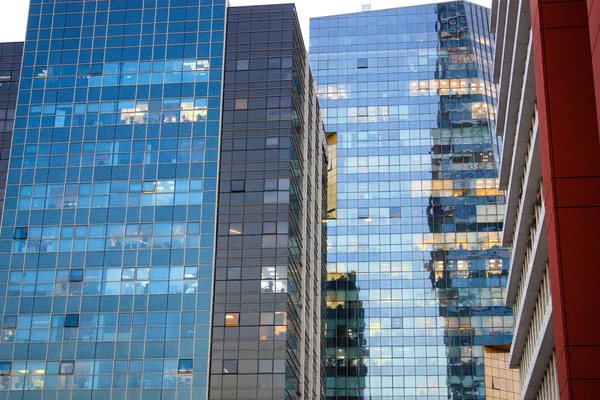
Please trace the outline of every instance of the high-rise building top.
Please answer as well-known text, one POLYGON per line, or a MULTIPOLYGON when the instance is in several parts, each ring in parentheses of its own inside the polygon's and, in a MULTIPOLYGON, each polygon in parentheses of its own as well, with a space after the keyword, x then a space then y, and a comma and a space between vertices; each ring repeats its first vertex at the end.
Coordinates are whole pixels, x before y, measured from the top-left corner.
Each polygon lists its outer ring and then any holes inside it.
POLYGON ((330 189, 328 201, 328 230, 327 359, 327 399, 485 399, 484 345, 510 345, 513 318, 511 311, 503 305, 508 268, 508 250, 500 246, 505 197, 497 190, 499 143, 492 131, 494 124, 495 89, 490 77, 493 43, 488 27, 489 10, 474 4, 458 1, 311 19, 311 64, 318 87, 331 152, 330 189))
POLYGON ((21 66, 23 50, 23 42, 5 43, 0 44, 0 216, 2 212, 4 201, 11 142, 14 123, 21 66))
POLYGON ((316 88, 311 75, 294 4, 228 8, 223 101, 223 119, 218 210, 210 391, 210 399, 295 399, 318 400, 323 398, 324 378, 321 373, 323 335, 321 326, 325 277, 325 234, 322 228, 325 210, 327 157, 326 139, 316 97, 316 88), (231 367, 238 372, 233 376, 231 367))
MULTIPOLYGON (((93 1, 31 0, 0 239, 0 311, 3 315, 0 342, 0 398, 61 399, 315 399, 321 396, 323 381, 319 369, 323 346, 322 329, 325 235, 322 227, 328 151, 314 88, 293 5, 230 9, 227 28, 225 0, 93 1)), ((3 105, 3 83, 0 76, 0 113, 3 105)), ((0 72, 5 56, 0 48, 0 72)))

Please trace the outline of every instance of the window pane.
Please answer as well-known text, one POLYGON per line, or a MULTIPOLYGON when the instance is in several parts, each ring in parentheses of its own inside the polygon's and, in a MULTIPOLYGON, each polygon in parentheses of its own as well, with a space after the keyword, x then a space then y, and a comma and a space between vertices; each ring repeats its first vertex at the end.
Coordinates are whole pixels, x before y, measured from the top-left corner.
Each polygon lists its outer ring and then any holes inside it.
POLYGON ((28 232, 27 228, 23 227, 22 227, 15 228, 13 239, 27 239, 27 232, 28 232))
POLYGON ((6 315, 8 316, 4 316, 3 327, 5 329, 16 328, 17 326, 17 317, 14 315, 6 315))
POLYGON ((235 109, 238 110, 244 110, 248 108, 248 100, 246 99, 236 99, 235 102, 235 109))
POLYGON ((180 359, 179 362, 178 369, 178 373, 183 374, 185 374, 192 373, 193 367, 193 360, 191 359, 180 359))
POLYGON ((9 362, 0 362, 0 375, 10 375, 11 369, 11 363, 9 362))
POLYGON ((237 360, 224 360, 223 363, 223 373, 226 374, 237 374, 238 364, 237 360))
POLYGON ((81 269, 71 269, 69 275, 69 281, 74 282, 79 282, 83 281, 83 270, 81 269))
POLYGON ((59 374, 62 375, 69 375, 73 374, 74 370, 74 361, 62 361, 60 365, 60 369, 59 374))
POLYGON ((225 325, 228 326, 239 326, 239 313, 227 313, 225 317, 225 325))
POLYGON ((64 323, 64 327, 78 327, 79 323, 79 315, 77 314, 67 314, 65 317, 64 323))

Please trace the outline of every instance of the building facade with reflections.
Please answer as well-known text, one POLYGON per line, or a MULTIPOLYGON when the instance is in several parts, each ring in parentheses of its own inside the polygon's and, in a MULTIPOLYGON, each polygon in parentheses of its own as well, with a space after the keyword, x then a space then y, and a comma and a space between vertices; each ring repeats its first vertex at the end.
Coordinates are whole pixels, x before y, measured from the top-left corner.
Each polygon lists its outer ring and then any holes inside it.
POLYGON ((513 322, 512 311, 503 305, 508 268, 508 251, 500 246, 505 197, 497 190, 499 143, 493 132, 496 93, 490 77, 493 41, 488 28, 489 10, 465 1, 442 3, 311 19, 311 65, 317 82, 330 151, 328 210, 327 377, 327 399, 485 399, 484 346, 509 346, 513 322))
POLYGON ((20 74, 23 49, 23 42, 0 43, 0 215, 3 208, 4 194, 6 183, 13 127, 14 123, 20 74))
MULTIPOLYGON (((325 271, 323 220, 326 183, 327 145, 307 57, 294 5, 229 8, 224 0, 31 0, 0 236, 0 400, 64 400, 320 399, 324 380, 319 371, 324 342, 321 328, 325 271)), ((12 96, 0 77, 0 117, 12 96)), ((0 48, 0 75, 4 76, 5 51, 0 48)))

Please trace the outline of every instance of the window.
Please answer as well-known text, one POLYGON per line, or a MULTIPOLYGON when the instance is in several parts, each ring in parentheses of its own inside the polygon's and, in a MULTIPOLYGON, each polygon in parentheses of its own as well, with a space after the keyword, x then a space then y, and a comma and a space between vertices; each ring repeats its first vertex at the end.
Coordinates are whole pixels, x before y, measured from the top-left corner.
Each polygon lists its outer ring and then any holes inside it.
POLYGON ((277 223, 275 222, 263 222, 263 229, 262 233, 265 234, 276 234, 277 232, 277 223))
POLYGON ((196 63, 196 69, 201 71, 204 70, 209 70, 210 68, 210 61, 206 59, 198 59, 196 63))
POLYGON ((145 193, 154 193, 156 190, 156 182, 152 181, 145 181, 147 182, 143 182, 142 192, 145 193))
POLYGON ((11 366, 12 366, 11 362, 0 362, 0 376, 5 376, 10 375, 11 371, 11 366))
POLYGON ((27 239, 28 233, 28 228, 24 227, 17 227, 14 232, 13 239, 20 240, 22 240, 27 239))
POLYGON ((401 218, 401 214, 400 207, 391 207, 390 210, 390 218, 401 218))
POLYGON ((62 361, 60 364, 59 374, 62 375, 72 375, 74 372, 74 361, 62 361))
POLYGON ((249 68, 249 60, 237 60, 237 64, 236 68, 238 71, 243 70, 248 70, 249 68))
POLYGON ((69 281, 72 282, 82 282, 83 280, 83 269, 71 269, 69 273, 69 281))
POLYGON ((121 280, 124 281, 131 281, 135 280, 135 268, 123 268, 122 271, 121 276, 121 280))
POLYGON ((361 219, 368 219, 369 217, 369 209, 367 208, 359 208, 358 211, 358 218, 361 219))
POLYGON ((184 272, 184 279, 197 279, 198 277, 198 267, 185 267, 184 272))
POLYGON ((229 235, 242 235, 242 223, 230 223, 229 228, 229 235))
POLYGON ((103 65, 101 64, 92 64, 90 68, 90 75, 95 76, 102 75, 103 71, 103 65))
POLYGON ((79 315, 77 314, 67 314, 65 317, 64 323, 64 327, 78 327, 79 323, 79 315))
POLYGON ((235 181, 231 181, 231 192, 244 192, 245 190, 245 181, 243 180, 233 180, 235 181))
POLYGON ((238 313, 226 313, 225 318, 225 326, 231 327, 235 327, 239 326, 240 314, 238 313))
POLYGON ((248 107, 248 99, 235 99, 235 109, 238 110, 246 110, 248 107))
POLYGON ((223 374, 237 374, 238 368, 238 361, 236 360, 223 360, 223 374))
POLYGON ((329 132, 327 135, 327 143, 329 151, 328 176, 327 195, 327 219, 337 219, 337 152, 338 140, 336 132, 329 132))
POLYGON ((261 276, 261 291, 264 293, 287 293, 287 266, 269 266, 267 267, 262 267, 261 276))
POLYGON ((191 359, 180 359, 178 365, 178 373, 183 374, 189 374, 193 372, 193 360, 191 359))
POLYGON ((3 321, 3 328, 5 329, 9 329, 16 328, 17 326, 17 316, 15 315, 5 315, 3 321))
POLYGON ((368 59, 366 58, 358 58, 357 61, 357 68, 361 69, 366 68, 368 68, 368 59))

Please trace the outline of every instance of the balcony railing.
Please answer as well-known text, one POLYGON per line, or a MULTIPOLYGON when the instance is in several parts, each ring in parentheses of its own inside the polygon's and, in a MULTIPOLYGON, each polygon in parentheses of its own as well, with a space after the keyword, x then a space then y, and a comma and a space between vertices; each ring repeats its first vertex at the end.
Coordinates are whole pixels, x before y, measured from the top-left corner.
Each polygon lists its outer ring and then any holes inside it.
POLYGON ((531 318, 529 329, 526 340, 520 366, 521 378, 521 386, 524 387, 526 379, 529 373, 538 341, 540 337, 540 333, 543 327, 545 315, 551 300, 550 284, 549 269, 547 263, 546 266, 539 293, 538 294, 534 312, 531 318))

